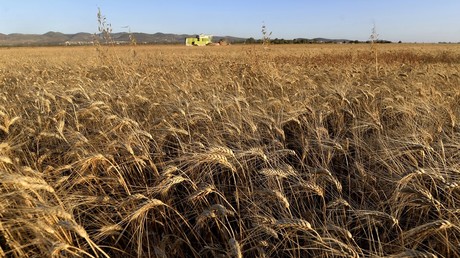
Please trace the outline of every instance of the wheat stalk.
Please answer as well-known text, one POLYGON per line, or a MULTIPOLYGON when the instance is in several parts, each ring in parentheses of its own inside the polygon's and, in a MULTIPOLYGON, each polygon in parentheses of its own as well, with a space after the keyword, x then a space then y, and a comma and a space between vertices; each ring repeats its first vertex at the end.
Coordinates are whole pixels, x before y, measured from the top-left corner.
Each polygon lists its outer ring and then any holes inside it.
POLYGON ((26 189, 34 191, 37 190, 42 190, 46 191, 50 193, 54 193, 55 192, 54 188, 49 185, 46 181, 40 178, 36 177, 25 176, 10 174, 5 174, 1 172, 0 173, 0 179, 3 184, 15 185, 22 189, 26 189))
POLYGON ((275 226, 281 229, 289 228, 290 229, 296 229, 308 231, 312 231, 313 229, 311 225, 308 221, 301 219, 289 219, 285 218, 287 219, 282 219, 278 220, 275 222, 275 226))
POLYGON ((188 199, 193 202, 194 201, 195 201, 198 199, 202 199, 204 198, 211 193, 216 192, 216 190, 215 186, 211 185, 207 185, 203 187, 202 187, 189 196, 188 199))
POLYGON ((454 230, 458 230, 458 227, 447 220, 437 220, 430 222, 426 223, 413 228, 407 231, 403 232, 402 236, 401 236, 404 241, 406 245, 411 244, 411 246, 418 246, 423 240, 432 235, 441 234, 447 230, 453 228, 454 230))
POLYGON ((99 257, 98 253, 102 254, 105 257, 109 258, 110 256, 105 252, 97 245, 93 242, 85 229, 80 225, 73 221, 67 221, 59 220, 58 225, 67 230, 77 233, 80 237, 84 238, 91 248, 96 255, 96 257, 99 257))
POLYGON ((165 203, 160 200, 156 199, 150 199, 145 202, 141 204, 139 208, 134 211, 134 212, 130 214, 129 219, 129 221, 138 220, 136 219, 143 218, 148 211, 156 207, 160 207, 163 206, 168 207, 165 203))
POLYGON ((229 252, 228 252, 230 257, 241 258, 243 257, 240 244, 235 238, 230 238, 228 242, 229 247, 229 252))

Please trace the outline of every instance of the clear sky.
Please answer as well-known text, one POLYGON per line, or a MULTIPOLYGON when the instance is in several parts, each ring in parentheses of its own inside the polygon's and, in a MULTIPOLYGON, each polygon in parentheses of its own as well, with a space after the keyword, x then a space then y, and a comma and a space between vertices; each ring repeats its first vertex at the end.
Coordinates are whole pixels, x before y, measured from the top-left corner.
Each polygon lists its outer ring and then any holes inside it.
POLYGON ((0 0, 0 34, 21 33, 43 34, 51 30, 65 33, 88 32, 92 33, 97 32, 97 10, 98 6, 111 24, 114 32, 127 31, 125 26, 129 26, 132 32, 192 34, 202 33, 223 36, 229 35, 233 36, 261 38, 261 28, 263 21, 274 38, 313 38, 317 37, 368 40, 374 22, 380 39, 409 42, 460 42, 460 0, 260 0, 118 0, 0 0))

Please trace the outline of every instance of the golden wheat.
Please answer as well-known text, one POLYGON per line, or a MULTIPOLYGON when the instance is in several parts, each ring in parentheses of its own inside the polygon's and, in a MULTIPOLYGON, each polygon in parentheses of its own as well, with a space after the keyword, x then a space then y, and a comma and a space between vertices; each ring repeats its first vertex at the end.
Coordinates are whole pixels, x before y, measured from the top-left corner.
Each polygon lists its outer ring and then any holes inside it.
POLYGON ((251 46, 231 46, 223 48, 187 48, 179 46, 115 46, 0 49, 0 199, 0 257, 370 257, 460 257, 459 226, 459 154, 460 52, 455 45, 389 44, 378 48, 378 74, 374 70, 376 56, 369 55, 368 45, 325 44, 270 46, 270 52, 251 46))

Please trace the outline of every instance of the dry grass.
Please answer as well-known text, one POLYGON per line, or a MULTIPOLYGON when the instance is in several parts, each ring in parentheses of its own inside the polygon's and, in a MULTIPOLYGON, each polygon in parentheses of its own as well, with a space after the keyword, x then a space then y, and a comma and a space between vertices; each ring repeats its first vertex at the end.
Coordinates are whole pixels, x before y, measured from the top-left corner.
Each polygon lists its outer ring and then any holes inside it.
POLYGON ((0 49, 0 221, 0 257, 337 257, 460 257, 460 126, 460 49, 454 45, 401 45, 379 46, 378 78, 368 45, 342 45, 272 46, 267 50, 253 46, 234 46, 223 48, 137 47, 134 56, 128 47, 110 47, 103 58, 91 47, 0 49))

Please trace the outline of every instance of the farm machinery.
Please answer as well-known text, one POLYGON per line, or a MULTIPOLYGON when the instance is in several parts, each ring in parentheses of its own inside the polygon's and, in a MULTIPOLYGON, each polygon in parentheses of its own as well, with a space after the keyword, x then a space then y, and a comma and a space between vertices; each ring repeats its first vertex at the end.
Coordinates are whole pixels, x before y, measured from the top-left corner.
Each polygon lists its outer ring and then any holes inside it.
POLYGON ((212 42, 212 40, 213 36, 211 35, 200 34, 195 37, 190 37, 185 39, 185 42, 186 46, 211 46, 228 45, 228 44, 225 40, 221 39, 219 42, 215 43, 212 42))

